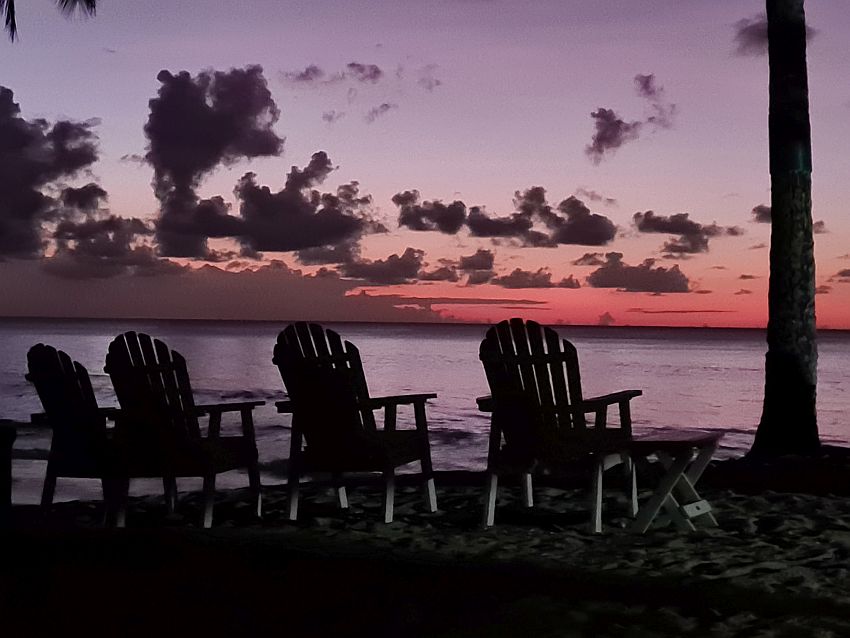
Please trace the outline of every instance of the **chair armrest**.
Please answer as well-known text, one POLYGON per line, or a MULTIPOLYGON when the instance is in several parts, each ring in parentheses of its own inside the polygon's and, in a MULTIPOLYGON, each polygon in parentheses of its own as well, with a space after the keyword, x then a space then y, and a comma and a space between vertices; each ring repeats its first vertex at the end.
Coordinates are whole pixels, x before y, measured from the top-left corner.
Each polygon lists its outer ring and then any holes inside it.
POLYGON ((477 397, 476 402, 480 411, 487 412, 493 412, 493 399, 491 395, 484 395, 486 396, 477 397))
POLYGON ((635 397, 642 395, 642 390, 627 390, 585 399, 580 403, 575 405, 576 409, 581 409, 586 413, 597 411, 599 408, 630 400, 635 397))
POLYGON ((204 404, 195 406, 196 414, 200 416, 208 414, 241 411, 247 409, 252 409, 258 406, 264 405, 266 401, 248 401, 244 402, 237 402, 213 404, 204 404))

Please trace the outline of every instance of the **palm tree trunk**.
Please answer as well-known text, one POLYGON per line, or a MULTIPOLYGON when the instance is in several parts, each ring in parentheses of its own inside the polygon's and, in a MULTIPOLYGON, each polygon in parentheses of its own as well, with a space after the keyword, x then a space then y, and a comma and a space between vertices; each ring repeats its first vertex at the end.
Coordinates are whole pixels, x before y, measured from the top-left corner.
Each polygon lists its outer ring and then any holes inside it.
POLYGON ((811 454, 819 449, 816 413, 817 350, 815 316, 815 271, 811 207, 811 138, 808 102, 804 0, 767 0, 769 56, 769 130, 771 193, 771 229, 769 307, 764 406, 751 455, 772 456, 782 454, 811 454))

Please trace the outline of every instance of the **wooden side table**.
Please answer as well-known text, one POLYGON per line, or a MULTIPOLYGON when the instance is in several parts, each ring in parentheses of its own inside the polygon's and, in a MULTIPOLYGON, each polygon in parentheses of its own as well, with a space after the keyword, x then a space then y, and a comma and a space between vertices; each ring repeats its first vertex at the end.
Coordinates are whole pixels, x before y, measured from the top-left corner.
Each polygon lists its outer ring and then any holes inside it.
POLYGON ((630 530, 643 534, 656 519, 663 507, 669 519, 682 531, 695 531, 694 521, 705 522, 713 526, 717 525, 710 504, 697 493, 695 486, 715 452, 725 432, 719 431, 679 430, 671 432, 661 432, 636 435, 627 445, 630 456, 634 459, 655 454, 666 469, 652 495, 639 509, 630 530))

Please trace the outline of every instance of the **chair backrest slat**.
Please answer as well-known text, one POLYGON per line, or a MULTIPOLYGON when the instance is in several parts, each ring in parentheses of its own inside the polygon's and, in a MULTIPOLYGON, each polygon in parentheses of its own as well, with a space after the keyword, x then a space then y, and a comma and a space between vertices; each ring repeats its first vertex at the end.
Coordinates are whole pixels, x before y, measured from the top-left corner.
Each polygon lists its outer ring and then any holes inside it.
POLYGON ((54 445, 50 448, 55 451, 63 446, 67 452, 70 447, 77 455, 95 451, 95 446, 102 445, 106 439, 105 419, 100 415, 95 395, 86 368, 69 357, 66 353, 51 346, 39 343, 31 348, 27 354, 28 372, 25 378, 34 385, 48 420, 54 432, 54 445))
POLYGON ((529 321, 529 328, 527 332, 533 366, 537 381, 537 386, 542 412, 542 417, 547 426, 559 430, 559 418, 555 410, 556 402, 549 372, 549 364, 556 362, 554 357, 546 352, 543 339, 543 332, 540 328, 539 324, 529 321))
POLYGON ((161 436, 180 439, 196 439, 201 436, 194 408, 194 400, 185 361, 181 355, 159 340, 154 340, 148 335, 131 331, 115 337, 109 346, 105 370, 111 377, 124 417, 124 426, 132 429, 134 436, 151 440, 161 436))
POLYGON ((352 343, 342 340, 338 333, 314 323, 298 322, 288 326, 279 334, 275 348, 273 361, 278 367, 283 381, 309 445, 316 447, 340 445, 343 440, 353 440, 364 433, 374 432, 376 427, 372 410, 356 410, 357 402, 370 398, 358 350, 352 343))
MULTIPOLYGON (((489 329, 480 347, 480 357, 484 366, 496 411, 501 410, 511 417, 494 415, 494 420, 508 427, 517 427, 513 422, 525 421, 521 427, 530 428, 541 427, 550 434, 587 427, 583 414, 574 415, 570 407, 582 399, 581 386, 576 349, 568 341, 560 339, 556 332, 535 322, 515 318, 498 324, 489 329)), ((522 438, 517 431, 512 436, 522 438)), ((511 435, 505 431, 506 440, 511 435)))

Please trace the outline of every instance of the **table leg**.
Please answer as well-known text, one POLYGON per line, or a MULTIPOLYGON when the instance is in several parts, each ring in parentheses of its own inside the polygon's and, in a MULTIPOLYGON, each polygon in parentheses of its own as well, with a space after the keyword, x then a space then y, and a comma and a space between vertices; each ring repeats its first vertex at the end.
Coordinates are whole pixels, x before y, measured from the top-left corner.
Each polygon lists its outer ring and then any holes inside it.
POLYGON ((653 494, 644 506, 639 509, 637 517, 631 528, 633 532, 644 533, 648 529, 674 488, 682 477, 691 460, 692 452, 688 450, 674 457, 669 467, 656 488, 653 494))

